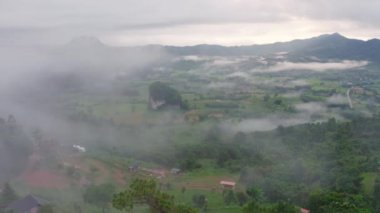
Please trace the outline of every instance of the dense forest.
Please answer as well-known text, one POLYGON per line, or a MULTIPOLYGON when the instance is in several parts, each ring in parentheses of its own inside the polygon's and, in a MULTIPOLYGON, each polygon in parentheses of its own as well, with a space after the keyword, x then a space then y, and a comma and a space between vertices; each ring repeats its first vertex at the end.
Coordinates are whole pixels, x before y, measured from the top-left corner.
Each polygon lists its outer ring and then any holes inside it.
POLYGON ((159 81, 157 81, 150 84, 149 89, 149 93, 150 103, 149 107, 152 108, 157 109, 166 108, 171 106, 178 107, 185 110, 189 108, 188 107, 187 104, 183 101, 181 96, 178 91, 174 89, 168 85, 159 81), (156 106, 154 106, 153 102, 162 102, 156 106))
MULTIPOLYGON (((211 161, 216 168, 225 168, 232 173, 240 172, 239 181, 245 186, 245 190, 223 192, 229 201, 238 203, 244 212, 285 212, 290 208, 289 212, 295 212, 296 207, 308 208, 312 212, 378 212, 380 207, 377 201, 380 197, 380 175, 378 171, 380 163, 379 159, 380 147, 378 143, 380 123, 380 114, 369 118, 358 117, 349 122, 338 121, 331 119, 326 122, 312 123, 288 127, 279 127, 272 131, 248 133, 239 132, 235 134, 226 133, 217 125, 201 132, 204 138, 197 143, 186 144, 176 143, 171 151, 163 150, 159 151, 153 156, 136 156, 171 167, 178 167, 187 172, 195 171, 202 168, 204 161, 211 161)), ((122 156, 131 155, 127 153, 118 153, 122 156)))

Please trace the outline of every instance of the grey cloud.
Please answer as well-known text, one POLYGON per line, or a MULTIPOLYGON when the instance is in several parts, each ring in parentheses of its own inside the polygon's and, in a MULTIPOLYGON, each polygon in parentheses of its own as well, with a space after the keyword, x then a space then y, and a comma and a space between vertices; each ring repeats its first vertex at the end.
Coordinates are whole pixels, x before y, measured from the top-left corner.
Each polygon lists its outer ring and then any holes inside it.
POLYGON ((140 26, 159 25, 171 23, 179 23, 220 22, 269 21, 275 21, 284 20, 285 16, 278 7, 274 8, 271 4, 260 2, 253 3, 250 1, 243 1, 239 2, 230 0, 224 1, 209 0, 205 1, 200 0, 190 1, 177 1, 173 0, 153 1, 123 1, 119 0, 111 2, 95 0, 71 1, 73 0, 57 1, 40 0, 32 1, 21 0, 16 3, 11 1, 2 7, 2 16, 9 19, 5 22, 19 23, 38 22, 36 25, 53 25, 69 23, 74 24, 82 22, 101 24, 122 24, 133 27, 140 26), (25 17, 34 15, 34 19, 26 20, 25 17), (18 17, 16 15, 24 15, 18 17))
POLYGON ((173 38, 182 37, 183 40, 188 39, 188 31, 182 31, 184 27, 197 31, 200 41, 203 37, 214 38, 216 34, 222 37, 235 36, 250 38, 257 36, 265 37, 269 29, 274 34, 286 33, 293 36, 308 36, 318 33, 325 33, 337 26, 318 26, 332 24, 318 22, 322 20, 333 21, 340 21, 339 26, 355 23, 354 33, 362 34, 371 31, 373 36, 375 31, 380 31, 378 22, 380 15, 377 10, 380 6, 380 2, 373 0, 360 1, 346 0, 338 0, 334 1, 322 0, 317 1, 285 0, 276 1, 272 0, 187 0, 182 1, 172 0, 163 0, 159 1, 151 0, 136 1, 128 0, 103 1, 99 0, 57 0, 53 1, 49 0, 1 0, 0 5, 0 12, 1 44, 11 41, 34 42, 41 36, 41 42, 61 42, 75 36, 87 34, 103 37, 113 37, 109 35, 122 37, 135 36, 143 41, 150 40, 151 35, 159 35, 154 41, 172 42, 173 38), (313 27, 309 28, 310 23, 303 23, 304 20, 314 21, 313 27), (223 33, 229 29, 237 34, 227 35, 232 32, 223 33), (293 32, 287 31, 292 26, 293 32), (215 27, 200 27, 202 25, 215 27), (278 28, 283 28, 279 33, 278 28), (230 25, 236 25, 233 29, 230 25), (176 34, 172 37, 167 35, 176 34), (299 22, 299 25, 292 25, 299 22))
POLYGON ((377 9, 380 8, 380 2, 375 0, 365 0, 361 1, 349 0, 337 0, 333 1, 329 0, 307 1, 303 1, 293 0, 294 4, 297 4, 296 10, 292 11, 297 15, 314 19, 342 20, 347 20, 360 23, 366 25, 372 24, 378 27, 380 26, 378 21, 380 18, 380 14, 377 9))

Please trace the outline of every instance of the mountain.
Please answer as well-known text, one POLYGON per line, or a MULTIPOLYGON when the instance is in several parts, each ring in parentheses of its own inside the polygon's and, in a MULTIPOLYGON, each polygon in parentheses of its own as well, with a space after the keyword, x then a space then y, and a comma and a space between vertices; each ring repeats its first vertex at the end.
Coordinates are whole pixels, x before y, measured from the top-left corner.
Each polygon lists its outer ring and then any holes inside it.
POLYGON ((82 37, 76 38, 66 45, 66 50, 70 50, 70 52, 82 52, 86 50, 92 54, 96 53, 109 55, 120 54, 120 52, 138 53, 139 52, 164 52, 173 55, 194 55, 217 56, 267 55, 282 52, 287 52, 289 57, 299 60, 305 58, 316 57, 323 60, 332 59, 365 60, 380 62, 380 39, 373 39, 366 41, 347 38, 337 32, 333 34, 327 34, 307 39, 300 39, 287 42, 279 42, 270 44, 239 46, 227 46, 203 44, 192 46, 172 46, 152 45, 129 47, 111 47, 104 44, 96 38, 92 37, 82 37))
POLYGON ((98 38, 90 36, 82 36, 74 38, 65 46, 69 47, 82 48, 104 48, 106 45, 99 40, 98 38))
POLYGON ((165 46, 164 48, 170 53, 177 55, 200 55, 220 56, 257 55, 262 55, 273 54, 277 52, 288 52, 290 56, 299 57, 309 57, 314 56, 323 59, 343 59, 380 61, 380 40, 374 39, 366 41, 347 38, 337 33, 332 34, 328 34, 315 37, 309 39, 295 40, 287 42, 279 42, 271 44, 227 47, 218 45, 201 45, 180 47, 172 46, 165 46))

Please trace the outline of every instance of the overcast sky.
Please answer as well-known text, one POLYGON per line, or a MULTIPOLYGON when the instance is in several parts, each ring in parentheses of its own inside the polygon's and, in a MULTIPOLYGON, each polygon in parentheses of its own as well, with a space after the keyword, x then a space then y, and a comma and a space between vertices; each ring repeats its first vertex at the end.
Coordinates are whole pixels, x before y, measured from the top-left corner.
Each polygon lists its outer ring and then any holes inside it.
POLYGON ((98 37, 104 42, 111 45, 131 45, 154 44, 189 45, 204 43, 215 44, 233 45, 267 43, 278 41, 285 41, 297 38, 307 38, 321 34, 338 32, 348 37, 364 39, 380 37, 380 0, 247 0, 0 0, 0 44, 62 44, 68 42, 71 38, 84 35, 98 37))

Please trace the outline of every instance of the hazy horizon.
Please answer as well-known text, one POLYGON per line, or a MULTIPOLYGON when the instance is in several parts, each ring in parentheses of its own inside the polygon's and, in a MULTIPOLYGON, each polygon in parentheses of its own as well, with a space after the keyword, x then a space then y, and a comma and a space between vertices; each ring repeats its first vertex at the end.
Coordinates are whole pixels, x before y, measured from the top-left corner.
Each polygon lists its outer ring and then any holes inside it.
POLYGON ((237 45, 262 44, 308 38, 323 34, 338 32, 348 37, 365 40, 380 36, 379 15, 377 10, 380 6, 379 2, 371 0, 363 1, 358 6, 356 1, 329 1, 325 0, 309 2, 297 0, 267 1, 231 0, 222 1, 210 0, 183 1, 179 2, 171 0, 157 1, 125 1, 117 0, 111 4, 97 0, 86 0, 78 2, 73 0, 58 1, 38 0, 34 1, 20 0, 16 1, 2 0, 0 4, 0 45, 9 44, 19 45, 32 44, 63 44, 72 38, 84 35, 90 35, 98 38, 107 44, 115 46, 124 46, 154 44, 172 45, 179 46, 201 44, 237 45))
POLYGON ((80 35, 69 38, 58 43, 50 44, 0 44, 0 46, 16 46, 14 47, 21 46, 19 47, 26 46, 37 47, 50 46, 52 47, 57 46, 61 46, 70 45, 73 41, 77 42, 77 44, 81 43, 83 44, 89 42, 93 45, 97 43, 101 45, 105 45, 111 47, 132 47, 155 46, 155 45, 160 46, 186 47, 202 45, 212 45, 228 47, 233 47, 261 45, 269 45, 279 43, 284 43, 301 40, 306 40, 316 38, 322 36, 332 36, 336 34, 340 35, 347 39, 358 40, 366 42, 375 39, 379 39, 380 37, 359 38, 353 37, 348 36, 338 32, 331 32, 333 33, 318 34, 306 37, 298 38, 293 38, 288 40, 284 40, 274 41, 262 43, 226 44, 218 43, 205 43, 183 44, 150 43, 136 44, 129 44, 113 43, 109 41, 96 36, 90 35, 80 35))

